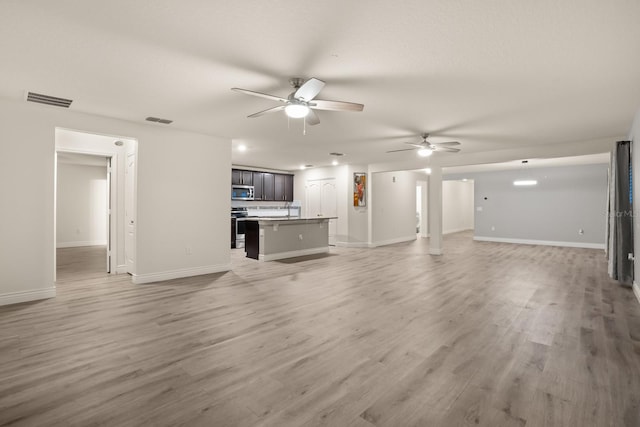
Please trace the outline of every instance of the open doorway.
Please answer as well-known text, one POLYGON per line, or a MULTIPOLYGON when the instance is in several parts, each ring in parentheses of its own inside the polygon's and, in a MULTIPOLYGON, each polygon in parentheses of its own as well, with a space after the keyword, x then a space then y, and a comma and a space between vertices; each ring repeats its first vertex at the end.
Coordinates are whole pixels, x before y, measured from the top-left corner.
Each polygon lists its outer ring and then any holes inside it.
POLYGON ((74 153, 60 152, 57 156, 56 208, 57 212, 56 233, 57 270, 59 279, 71 280, 75 274, 84 277, 104 274, 111 272, 109 248, 109 211, 110 207, 109 180, 109 165, 112 157, 74 153))
POLYGON ((108 274, 135 273, 135 201, 136 181, 135 170, 137 143, 135 139, 93 134, 56 128, 56 166, 55 181, 56 185, 54 221, 56 282, 97 277, 108 274))

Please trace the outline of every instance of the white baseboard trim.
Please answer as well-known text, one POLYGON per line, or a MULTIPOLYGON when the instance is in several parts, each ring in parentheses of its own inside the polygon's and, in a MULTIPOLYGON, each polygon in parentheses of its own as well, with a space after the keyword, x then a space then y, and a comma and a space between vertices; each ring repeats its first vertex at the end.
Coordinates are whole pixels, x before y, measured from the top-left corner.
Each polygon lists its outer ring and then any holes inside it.
POLYGON ((639 303, 640 303, 640 287, 634 280, 633 287, 633 291, 639 303))
POLYGON ((460 232, 474 230, 470 228, 459 228, 461 229, 457 229, 447 230, 443 231, 443 235, 456 233, 460 232))
POLYGON ((57 248, 69 248, 73 247, 96 246, 106 246, 108 241, 104 240, 98 240, 96 241, 82 241, 64 242, 60 242, 57 244, 57 248))
POLYGON ((605 244, 574 242, 551 241, 520 239, 490 237, 480 236, 474 236, 473 240, 480 241, 506 243, 549 246, 570 247, 580 248, 597 249, 605 250, 605 244))
POLYGON ((270 261, 282 259, 298 257, 318 254, 327 253, 330 251, 329 246, 323 247, 292 251, 264 255, 259 253, 259 261, 270 261))
POLYGON ((415 234, 412 234, 414 235, 390 239, 381 241, 373 242, 368 246, 371 247, 376 247, 389 245, 399 243, 407 242, 416 240, 417 238, 415 234))
POLYGON ((368 248, 370 247, 368 242, 336 242, 336 246, 340 247, 355 248, 368 248))
POLYGON ((126 265, 119 265, 116 267, 116 271, 115 274, 124 274, 128 273, 126 265))
POLYGON ((231 269, 231 263, 228 264, 207 266, 176 270, 154 273, 136 274, 132 274, 132 283, 137 284, 151 283, 175 279, 195 276, 216 273, 230 271, 231 269))
POLYGON ((12 293, 0 294, 0 306, 20 303, 39 300, 53 298, 56 296, 56 289, 54 286, 49 288, 39 289, 27 291, 13 292, 12 293))

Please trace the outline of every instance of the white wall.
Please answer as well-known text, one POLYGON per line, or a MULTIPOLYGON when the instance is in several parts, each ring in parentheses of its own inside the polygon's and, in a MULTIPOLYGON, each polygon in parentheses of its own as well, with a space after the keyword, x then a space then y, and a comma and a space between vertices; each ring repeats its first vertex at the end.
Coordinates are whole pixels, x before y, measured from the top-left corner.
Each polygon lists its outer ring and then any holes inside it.
POLYGON ((57 230, 56 235, 57 247, 67 247, 101 245, 106 245, 107 241, 107 176, 106 161, 103 167, 82 165, 58 163, 57 200, 57 230))
POLYGON ((370 180, 371 186, 370 198, 372 213, 372 234, 371 245, 377 246, 412 240, 416 240, 416 183, 418 179, 424 179, 424 175, 418 176, 415 172, 403 171, 381 172, 371 174, 370 180))
POLYGON ((160 124, 136 123, 79 113, 69 110, 1 99, 0 115, 3 119, 0 135, 3 154, 0 158, 0 199, 2 203, 0 214, 0 234, 4 243, 0 246, 0 304, 54 296, 54 204, 55 128, 59 127, 106 135, 121 135, 138 139, 137 200, 137 265, 136 274, 141 281, 206 273, 230 269, 229 235, 231 140, 176 130, 160 124), (185 247, 191 247, 191 255, 186 253, 185 247))
POLYGON ((607 171, 608 165, 604 164, 586 165, 476 173, 467 175, 474 180, 476 208, 480 207, 482 211, 475 211, 475 238, 479 240, 506 241, 599 248, 604 247, 606 217, 607 171), (530 187, 517 187, 512 184, 515 179, 537 179, 538 185, 530 187), (583 234, 579 234, 579 229, 583 229, 583 234))
POLYGON ((451 180, 453 181, 443 181, 442 197, 443 203, 443 234, 453 233, 465 230, 472 230, 474 227, 474 188, 473 181, 451 180))

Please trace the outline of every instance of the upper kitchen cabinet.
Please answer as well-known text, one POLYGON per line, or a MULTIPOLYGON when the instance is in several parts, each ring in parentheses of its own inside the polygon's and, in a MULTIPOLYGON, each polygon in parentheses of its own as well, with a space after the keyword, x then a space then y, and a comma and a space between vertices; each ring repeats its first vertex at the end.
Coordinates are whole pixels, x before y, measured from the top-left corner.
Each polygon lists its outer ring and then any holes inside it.
POLYGON ((266 173, 262 173, 263 181, 263 196, 262 200, 267 201, 272 201, 276 200, 275 197, 275 175, 272 173, 268 173, 264 172, 266 173))
POLYGON ((285 200, 288 201, 293 201, 294 199, 294 192, 293 175, 285 175, 285 200))
POLYGON ((293 181, 294 176, 289 174, 283 174, 259 171, 253 171, 237 169, 232 169, 232 185, 249 185, 254 187, 254 200, 259 201, 293 201, 293 190, 294 186, 293 181))
POLYGON ((236 169, 232 169, 232 185, 253 185, 253 172, 251 171, 242 170, 236 169))
POLYGON ((254 200, 260 201, 267 200, 264 196, 263 175, 265 174, 262 172, 255 172, 255 171, 251 174, 253 175, 252 179, 254 188, 254 200))
POLYGON ((293 201, 293 175, 275 174, 275 201, 293 201))

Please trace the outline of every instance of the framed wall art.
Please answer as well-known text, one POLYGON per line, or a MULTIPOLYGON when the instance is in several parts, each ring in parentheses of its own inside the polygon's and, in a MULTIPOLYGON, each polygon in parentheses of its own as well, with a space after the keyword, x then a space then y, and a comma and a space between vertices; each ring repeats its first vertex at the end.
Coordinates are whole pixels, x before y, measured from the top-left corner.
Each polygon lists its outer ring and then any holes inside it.
POLYGON ((354 191, 353 206, 358 207, 366 207, 366 188, 367 178, 366 173, 359 173, 357 172, 353 174, 354 176, 353 185, 354 191))

